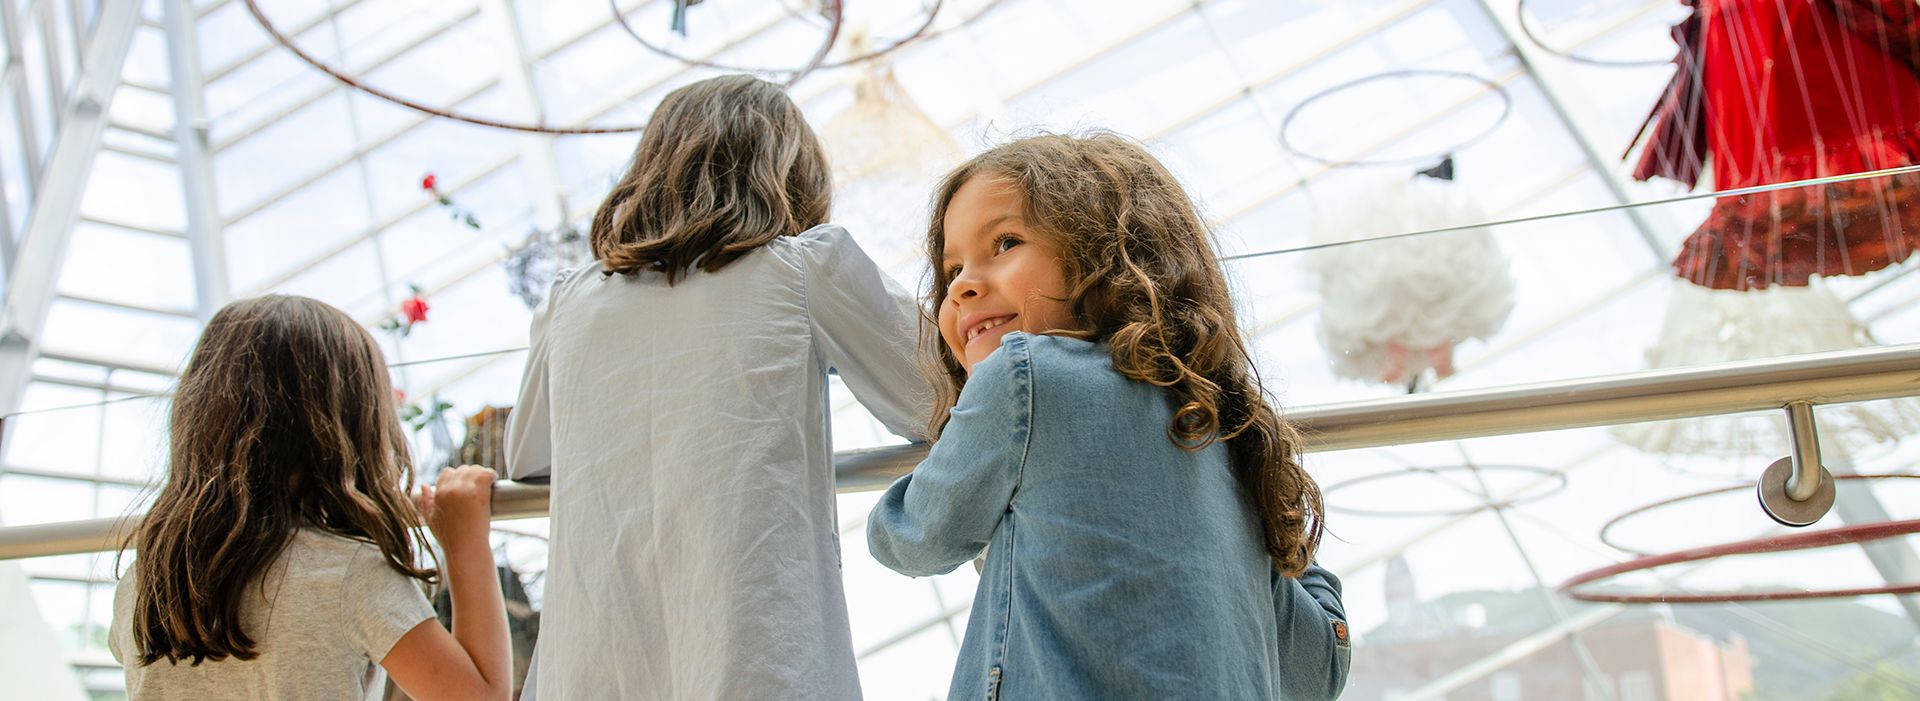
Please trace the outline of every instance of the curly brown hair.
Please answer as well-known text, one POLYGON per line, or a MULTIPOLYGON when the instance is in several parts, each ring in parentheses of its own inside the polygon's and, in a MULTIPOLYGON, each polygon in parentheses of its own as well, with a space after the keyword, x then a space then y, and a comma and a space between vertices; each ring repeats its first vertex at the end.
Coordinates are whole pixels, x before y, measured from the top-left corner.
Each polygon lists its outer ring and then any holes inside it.
POLYGON ((980 154, 949 173, 935 192, 926 252, 933 269, 929 309, 923 311, 923 341, 936 396, 930 436, 942 431, 967 376, 963 364, 938 337, 937 310, 945 303, 950 282, 940 264, 945 246, 944 223, 949 203, 960 188, 974 177, 1000 178, 1023 197, 1026 220, 1059 249, 1068 290, 1064 301, 1078 326, 1057 333, 1106 344, 1115 369, 1128 378, 1165 388, 1176 408, 1166 430, 1170 440, 1191 451, 1225 440, 1237 480, 1260 518, 1266 548, 1279 572, 1295 577, 1311 564, 1324 530, 1320 488, 1299 462, 1301 434, 1278 414, 1266 396, 1239 327, 1227 281, 1198 208, 1173 175, 1141 145, 1120 135, 1098 132, 1086 136, 1042 135, 1013 141, 980 154))
POLYGON ((242 605, 248 585, 266 587, 263 576, 300 528, 314 529, 378 545, 391 569, 426 582, 437 573, 415 565, 420 516, 408 495, 413 480, 408 448, 382 352, 369 333, 340 309, 302 296, 270 295, 231 302, 211 317, 180 378, 171 407, 167 477, 154 502, 125 545, 137 550, 132 630, 138 664, 254 658, 259 654, 253 634, 242 627, 242 605))
POLYGON ((692 83, 668 94, 653 113, 627 171, 597 210, 588 236, 592 250, 606 274, 630 274, 645 270, 661 271, 671 285, 695 267, 713 273, 780 236, 792 236, 825 222, 830 213, 832 180, 825 151, 799 109, 777 85, 746 75, 727 75, 692 83))

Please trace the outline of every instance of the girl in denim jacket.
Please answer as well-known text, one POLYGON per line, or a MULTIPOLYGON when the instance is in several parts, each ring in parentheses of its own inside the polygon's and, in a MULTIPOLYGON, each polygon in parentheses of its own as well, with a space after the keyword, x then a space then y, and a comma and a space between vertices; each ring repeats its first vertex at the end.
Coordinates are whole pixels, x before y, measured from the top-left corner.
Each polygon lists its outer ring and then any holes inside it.
POLYGON ((1298 462, 1299 436, 1266 401, 1235 318, 1226 280, 1194 204, 1168 170, 1139 145, 1114 134, 1043 136, 1016 141, 979 155, 947 176, 936 195, 927 251, 935 271, 929 317, 939 328, 935 445, 927 459, 885 493, 869 521, 870 550, 879 561, 906 575, 934 576, 988 552, 949 695, 953 699, 1121 698, 1324 699, 1336 697, 1345 685, 1349 659, 1339 581, 1312 561, 1322 531, 1320 490, 1298 462))

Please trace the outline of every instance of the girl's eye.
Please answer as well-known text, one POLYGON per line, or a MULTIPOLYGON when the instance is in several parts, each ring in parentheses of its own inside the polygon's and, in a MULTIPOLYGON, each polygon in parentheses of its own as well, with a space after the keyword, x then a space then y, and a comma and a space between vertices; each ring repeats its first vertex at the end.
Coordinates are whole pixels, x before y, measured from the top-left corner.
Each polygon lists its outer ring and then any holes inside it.
POLYGON ((953 279, 957 278, 961 271, 961 267, 957 265, 952 265, 944 269, 943 274, 943 278, 947 281, 951 282, 953 279))
POLYGON ((995 249, 997 253, 1003 253, 1023 243, 1019 238, 1011 234, 1002 235, 1002 236, 995 241, 995 249))

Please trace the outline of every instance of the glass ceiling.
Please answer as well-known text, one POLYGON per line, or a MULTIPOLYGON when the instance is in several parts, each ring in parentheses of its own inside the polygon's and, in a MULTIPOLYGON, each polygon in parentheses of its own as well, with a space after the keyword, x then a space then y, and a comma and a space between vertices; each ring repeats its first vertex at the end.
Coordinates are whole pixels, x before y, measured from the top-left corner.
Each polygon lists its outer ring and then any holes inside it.
MULTIPOLYGON (((1702 292, 1675 278, 1668 262, 1714 204, 1669 181, 1633 182, 1625 153, 1672 73, 1669 27, 1686 13, 1675 0, 1527 0, 1477 0, 856 0, 828 63, 911 34, 938 8, 924 36, 872 62, 813 71, 790 87, 842 169, 836 216, 909 289, 924 289, 925 270, 915 253, 932 177, 964 155, 1033 130, 1112 129, 1144 140, 1178 173, 1215 223, 1268 386, 1287 408, 1825 350, 1794 326, 1754 328, 1714 356, 1677 331, 1669 311, 1702 292), (1413 384, 1356 379, 1330 348, 1342 317, 1398 313, 1494 317, 1451 343, 1454 375, 1413 384), (898 92, 887 113, 905 147, 854 120, 859 85, 885 66, 898 92), (1461 311, 1387 291, 1487 280, 1491 306, 1461 311), (1451 155, 1454 182, 1408 189, 1414 175, 1451 155), (1346 239, 1491 223, 1388 242, 1346 239), (1407 268, 1403 246, 1424 246, 1424 264, 1407 268), (1338 288, 1365 269, 1373 288, 1338 288)), ((451 438, 482 405, 507 406, 516 395, 528 314, 505 265, 529 238, 583 224, 632 151, 633 133, 553 137, 434 118, 342 85, 273 41, 242 0, 149 0, 140 8, 105 119, 90 119, 74 98, 117 10, 89 0, 0 0, 9 62, 0 91, 0 183, 4 183, 10 321, 17 305, 48 296, 24 381, 0 454, 0 525, 116 516, 137 509, 161 466, 166 394, 212 300, 279 292, 316 296, 378 328, 418 288, 431 308, 409 334, 377 333, 410 400, 446 403, 451 438), (53 287, 34 292, 22 270, 48 265, 53 287), (62 256, 28 243, 29 233, 67 239, 62 256), (429 173, 451 208, 421 188, 429 173)), ((1674 683, 1710 659, 1727 689, 1750 688, 1757 699, 1822 698, 1873 682, 1920 697, 1919 604, 1882 596, 1809 603, 1657 607, 1577 604, 1548 592, 1574 574, 1634 556, 1776 533, 1742 490, 1631 516, 1599 540, 1609 519, 1653 502, 1750 479, 1787 448, 1771 416, 1699 424, 1594 428, 1309 455, 1332 512, 1321 561, 1342 578, 1359 648, 1348 698, 1687 698, 1674 683), (1699 648, 1695 657, 1633 661, 1623 651, 1643 628, 1699 648), (1685 449, 1685 434, 1755 435, 1733 452, 1685 449), (1514 658, 1463 680, 1455 671, 1503 650, 1514 658)), ((640 125, 666 91, 720 73, 650 53, 622 28, 605 0, 258 0, 261 13, 303 51, 378 90, 481 119, 589 128, 640 125)), ((864 520, 875 494, 840 496, 846 579, 862 681, 869 698, 942 697, 976 582, 971 569, 919 581, 892 574, 865 555, 864 520)), ((670 0, 615 0, 635 33, 679 55, 772 69, 803 66, 827 33, 814 3, 797 0, 707 0, 689 10, 686 37, 669 33, 670 0)), ((36 612, 91 695, 116 698, 120 672, 104 649, 114 558, 99 554, 22 561, 32 601, 0 601, 36 612)), ((1881 545, 1740 558, 1618 582, 1633 591, 1867 586, 1884 582, 1883 558, 1914 560, 1905 538, 1881 545)), ((1913 262, 1780 293, 1766 305, 1831 304, 1867 332, 1852 343, 1920 343, 1920 281, 1913 262)), ((1871 475, 1914 471, 1920 408, 1902 400, 1820 408, 1842 453, 1828 462, 1871 475)), ((1827 520, 1920 519, 1920 480, 1883 479, 1848 486, 1884 508, 1827 520)), ((545 519, 499 523, 501 552, 538 590, 545 519)), ((897 444, 836 386, 835 447, 897 444)), ((428 429, 416 435, 420 455, 447 454, 428 429)))

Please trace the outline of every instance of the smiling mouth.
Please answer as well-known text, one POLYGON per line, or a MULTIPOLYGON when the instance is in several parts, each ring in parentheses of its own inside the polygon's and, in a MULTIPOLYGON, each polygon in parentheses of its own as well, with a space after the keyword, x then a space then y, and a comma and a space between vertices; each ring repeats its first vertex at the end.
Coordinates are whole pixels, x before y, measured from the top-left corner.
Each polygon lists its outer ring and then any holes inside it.
POLYGON ((965 341, 970 343, 981 335, 1010 322, 1017 315, 1005 315, 984 320, 974 325, 965 332, 965 341))

